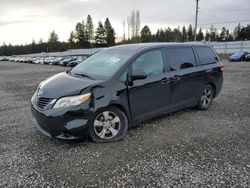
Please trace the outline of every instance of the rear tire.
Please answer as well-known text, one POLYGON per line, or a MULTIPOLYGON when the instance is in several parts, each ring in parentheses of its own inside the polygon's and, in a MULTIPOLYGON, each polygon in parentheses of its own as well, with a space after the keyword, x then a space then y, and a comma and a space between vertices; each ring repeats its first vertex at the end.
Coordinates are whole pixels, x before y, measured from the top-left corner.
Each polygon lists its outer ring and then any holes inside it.
POLYGON ((198 102, 197 108, 201 110, 205 110, 209 109, 209 108, 211 105, 212 104, 215 92, 213 88, 209 83, 208 85, 206 85, 204 89, 201 97, 200 98, 198 102))
POLYGON ((105 142, 112 142, 117 141, 123 139, 126 135, 128 131, 128 121, 126 116, 125 113, 118 109, 114 107, 108 107, 98 112, 89 128, 89 134, 91 138, 94 142, 104 143, 105 142))

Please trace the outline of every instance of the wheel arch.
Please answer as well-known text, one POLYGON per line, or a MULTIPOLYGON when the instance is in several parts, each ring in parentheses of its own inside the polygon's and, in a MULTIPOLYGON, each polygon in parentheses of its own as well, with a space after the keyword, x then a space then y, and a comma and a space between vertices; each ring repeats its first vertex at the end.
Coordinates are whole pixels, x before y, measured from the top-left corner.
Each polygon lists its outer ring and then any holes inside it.
POLYGON ((127 109, 122 105, 117 103, 113 103, 112 105, 111 103, 109 107, 114 107, 120 110, 126 115, 128 122, 129 124, 131 121, 131 117, 128 111, 129 110, 125 110, 127 109))
POLYGON ((216 85, 212 82, 208 82, 207 84, 212 86, 213 90, 214 90, 214 94, 213 98, 215 98, 217 92, 216 85))

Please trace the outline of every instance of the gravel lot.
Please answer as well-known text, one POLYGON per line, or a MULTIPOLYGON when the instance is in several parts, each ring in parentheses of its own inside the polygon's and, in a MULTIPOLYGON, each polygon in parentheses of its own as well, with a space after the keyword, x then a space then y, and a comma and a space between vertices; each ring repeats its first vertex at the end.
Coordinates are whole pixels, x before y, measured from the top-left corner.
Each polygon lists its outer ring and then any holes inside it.
POLYGON ((43 187, 47 186, 52 187, 250 187, 250 62, 226 63, 224 89, 208 111, 198 111, 194 109, 189 109, 170 114, 144 123, 137 127, 130 129, 128 136, 124 140, 115 143, 99 144, 88 142, 67 142, 50 139, 40 134, 34 127, 30 109, 30 99, 38 84, 47 77, 66 69, 58 66, 35 65, 7 62, 0 62, 0 187, 43 187))

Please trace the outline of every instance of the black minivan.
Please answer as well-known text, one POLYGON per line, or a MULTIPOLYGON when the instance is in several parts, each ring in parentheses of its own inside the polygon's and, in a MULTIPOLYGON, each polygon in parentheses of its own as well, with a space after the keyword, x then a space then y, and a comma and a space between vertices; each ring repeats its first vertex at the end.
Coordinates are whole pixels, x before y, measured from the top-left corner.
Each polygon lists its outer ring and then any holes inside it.
POLYGON ((181 109, 195 106, 199 109, 204 110, 208 109, 212 103, 213 99, 220 93, 223 82, 223 71, 224 67, 215 51, 210 46, 202 44, 180 44, 158 43, 147 43, 143 44, 123 45, 105 49, 90 57, 74 68, 68 71, 54 75, 41 83, 33 96, 31 100, 32 112, 36 126, 42 133, 50 137, 68 140, 83 139, 89 137, 96 142, 103 142, 116 141, 122 139, 127 133, 129 127, 145 120, 181 109))

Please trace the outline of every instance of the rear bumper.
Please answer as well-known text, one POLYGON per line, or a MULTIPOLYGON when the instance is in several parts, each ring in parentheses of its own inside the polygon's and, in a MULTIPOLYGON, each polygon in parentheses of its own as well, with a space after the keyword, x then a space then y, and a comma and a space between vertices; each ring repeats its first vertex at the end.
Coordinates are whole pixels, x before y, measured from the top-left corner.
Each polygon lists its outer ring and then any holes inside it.
POLYGON ((79 107, 74 109, 50 109, 42 112, 35 108, 35 107, 32 103, 31 107, 31 111, 34 118, 34 122, 36 127, 43 135, 54 138, 59 139, 68 140, 72 140, 87 139, 88 135, 88 129, 93 117, 94 117, 94 112, 88 111, 89 110, 84 110, 79 107))

